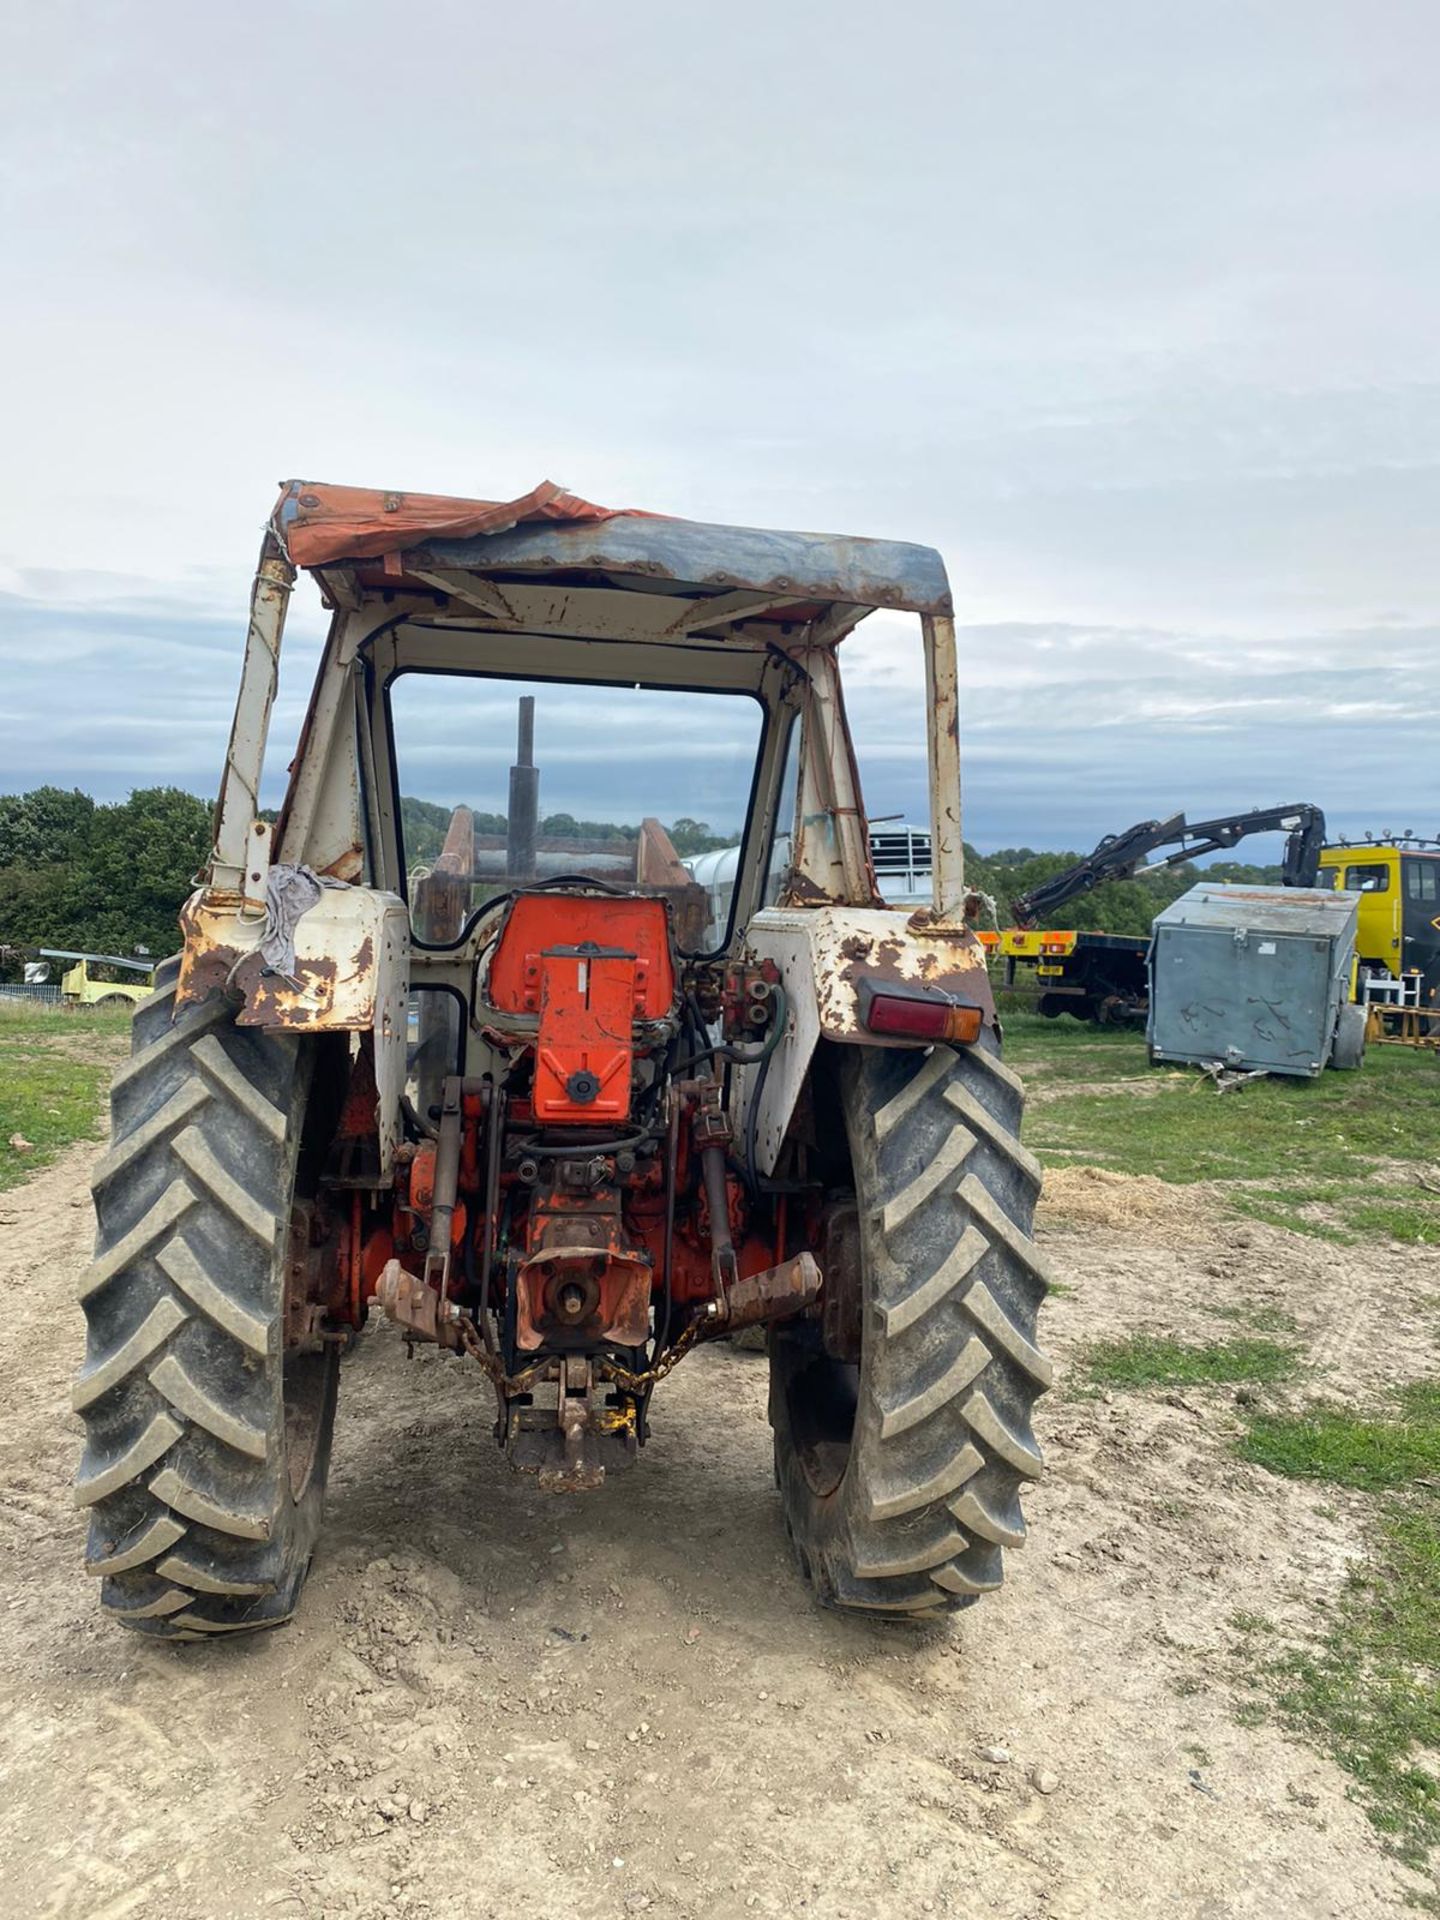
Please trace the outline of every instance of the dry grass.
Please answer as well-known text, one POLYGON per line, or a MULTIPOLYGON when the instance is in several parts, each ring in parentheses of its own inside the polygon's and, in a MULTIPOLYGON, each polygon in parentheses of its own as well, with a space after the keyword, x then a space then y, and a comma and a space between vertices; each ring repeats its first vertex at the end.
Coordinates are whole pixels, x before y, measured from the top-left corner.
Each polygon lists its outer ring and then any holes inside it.
POLYGON ((1164 1221, 1178 1227, 1200 1224, 1206 1202, 1198 1193, 1178 1188, 1150 1175, 1133 1175, 1090 1165, 1051 1165, 1046 1168, 1041 1203, 1041 1218, 1047 1225, 1100 1228, 1123 1231, 1164 1221))

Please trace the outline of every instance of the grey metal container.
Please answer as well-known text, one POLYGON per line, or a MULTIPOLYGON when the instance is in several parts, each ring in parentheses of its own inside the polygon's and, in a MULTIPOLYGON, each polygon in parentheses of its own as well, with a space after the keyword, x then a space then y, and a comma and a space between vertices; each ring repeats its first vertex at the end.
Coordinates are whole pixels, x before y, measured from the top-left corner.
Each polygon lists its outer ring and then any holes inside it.
POLYGON ((1214 885, 1202 881, 1156 916, 1149 958, 1150 1005, 1147 1032, 1152 1061, 1209 1064, 1303 1076, 1317 1075, 1330 1060, 1342 1008, 1348 1003, 1357 923, 1358 894, 1306 889, 1214 885))

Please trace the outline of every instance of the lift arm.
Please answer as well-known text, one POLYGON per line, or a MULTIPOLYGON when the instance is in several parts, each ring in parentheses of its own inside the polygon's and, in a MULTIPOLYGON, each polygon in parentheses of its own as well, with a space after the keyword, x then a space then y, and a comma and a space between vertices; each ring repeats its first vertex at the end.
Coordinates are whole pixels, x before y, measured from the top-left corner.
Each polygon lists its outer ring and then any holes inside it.
POLYGON ((1190 824, 1181 813, 1162 821, 1143 822, 1103 839, 1091 853, 1012 903, 1016 925, 1027 928, 1105 881, 1170 868, 1212 852, 1232 848, 1242 839, 1261 832, 1286 831, 1288 835, 1282 862, 1282 880, 1286 886, 1308 887, 1316 884, 1326 829, 1323 811, 1309 802, 1236 814, 1190 824), (1161 847, 1174 846, 1175 850, 1152 862, 1147 857, 1161 847))

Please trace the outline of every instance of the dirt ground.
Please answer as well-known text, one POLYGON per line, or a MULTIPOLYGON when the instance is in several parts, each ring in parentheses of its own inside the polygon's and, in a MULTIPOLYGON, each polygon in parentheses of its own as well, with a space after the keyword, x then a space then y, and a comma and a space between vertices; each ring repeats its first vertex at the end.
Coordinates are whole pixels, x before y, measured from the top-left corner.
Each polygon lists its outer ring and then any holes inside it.
MULTIPOLYGON (((818 1613, 791 1570, 771 1478, 762 1357, 715 1347, 686 1362, 656 1397, 656 1436, 633 1474, 584 1499, 549 1501, 499 1460, 478 1373, 436 1354, 407 1362, 398 1337, 372 1329, 346 1367, 327 1530, 297 1622, 253 1641, 162 1649, 101 1620, 81 1563, 82 1525, 68 1498, 79 1441, 67 1394, 82 1342, 74 1284, 89 1250, 88 1147, 0 1200, 0 1280, 8 1305, 0 1365, 0 1532, 7 1573, 0 1599, 0 1910, 15 1918, 225 1920, 232 1916, 849 1916, 1306 1916, 1391 1915, 1423 1883, 1388 1860, 1333 1764, 1270 1729, 1236 1725, 1229 1616, 1239 1608, 1295 1617, 1337 1589, 1359 1544, 1357 1511, 1333 1491, 1276 1481, 1228 1456, 1225 1395, 1068 1396, 1064 1377, 1041 1411, 1050 1474, 1028 1501, 1032 1535, 1001 1593, 939 1628, 907 1629, 818 1613)), ((1057 1185, 1048 1250, 1073 1292, 1052 1302, 1044 1332, 1062 1362, 1080 1341, 1148 1326, 1200 1336, 1234 1330, 1209 1309, 1264 1304, 1294 1313, 1322 1384, 1389 1382, 1429 1364, 1440 1258, 1425 1249, 1344 1253, 1152 1195, 1092 1192, 1072 1170, 1057 1185)))

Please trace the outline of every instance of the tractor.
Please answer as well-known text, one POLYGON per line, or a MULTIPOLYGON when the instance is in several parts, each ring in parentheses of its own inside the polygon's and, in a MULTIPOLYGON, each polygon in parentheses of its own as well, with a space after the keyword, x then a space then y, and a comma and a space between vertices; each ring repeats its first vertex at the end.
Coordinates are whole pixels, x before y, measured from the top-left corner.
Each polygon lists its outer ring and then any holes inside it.
POLYGON ((1023 1087, 1007 1066, 962 864, 956 632, 943 561, 921 545, 727 527, 595 506, 550 484, 506 503, 289 482, 266 525, 208 865, 181 915, 181 952, 161 965, 112 1088, 112 1138, 93 1175, 98 1241, 82 1286, 88 1348, 73 1394, 87 1433, 76 1485, 103 1608, 140 1633, 178 1641, 273 1625, 294 1614, 317 1540, 339 1388, 383 1336, 356 1338, 378 1315, 474 1374, 477 1438, 489 1423, 510 1463, 556 1495, 606 1488, 646 1443, 656 1388, 704 1342, 763 1327, 779 1513, 803 1578, 823 1605, 894 1618, 936 1619, 1000 1585, 1003 1553, 1025 1538, 1019 1491, 1042 1469, 1030 1415, 1051 1374, 1035 1333, 1047 1278, 1030 1235, 1041 1170, 1019 1139, 1023 1087), (874 611, 918 616, 925 666, 933 896, 910 911, 885 907, 877 885, 839 669, 845 638, 874 611), (540 818, 530 744, 537 718, 550 743, 600 764, 621 814, 663 758, 701 793, 722 762, 736 794, 734 875, 721 924, 677 854, 677 827, 540 818), (258 805, 286 611, 300 570, 316 583, 331 620, 278 818, 258 805), (426 770, 446 763, 472 789, 438 829, 414 800, 426 770))

